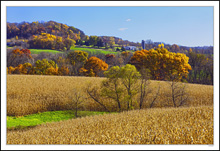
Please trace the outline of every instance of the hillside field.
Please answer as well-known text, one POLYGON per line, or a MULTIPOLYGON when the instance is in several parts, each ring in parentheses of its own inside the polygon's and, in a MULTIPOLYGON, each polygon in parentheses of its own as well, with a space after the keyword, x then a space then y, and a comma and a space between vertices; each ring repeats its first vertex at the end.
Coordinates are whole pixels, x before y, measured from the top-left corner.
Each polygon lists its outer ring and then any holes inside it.
POLYGON ((93 54, 91 55, 100 54, 106 54, 104 55, 109 54, 118 54, 118 52, 109 51, 109 50, 96 49, 92 48, 87 48, 75 47, 70 49, 75 51, 76 50, 84 51, 93 54))
MULTIPOLYGON (((104 111, 102 107, 98 104, 86 96, 85 88, 90 87, 89 83, 92 82, 92 86, 95 85, 100 85, 104 78, 90 77, 62 76, 52 76, 30 75, 7 75, 7 116, 19 116, 52 110, 69 110, 71 107, 71 101, 69 98, 73 95, 74 90, 79 92, 87 98, 84 102, 82 110, 93 111, 104 111)), ((189 94, 190 100, 187 106, 196 106, 213 105, 213 86, 208 85, 190 84, 186 84, 186 89, 189 94)), ((169 90, 169 86, 167 82, 161 81, 155 81, 151 80, 150 86, 152 89, 152 95, 156 93, 159 84, 161 88, 160 95, 156 101, 154 107, 164 107, 167 103, 166 98, 166 94, 169 90)), ((117 106, 114 102, 106 102, 107 105, 111 106, 110 110, 114 111, 117 106)), ((149 103, 147 101, 143 106, 148 109, 149 103)))
MULTIPOLYGON (((143 105, 145 109, 139 110, 125 111, 121 113, 113 114, 96 115, 88 117, 84 117, 62 121, 56 122, 48 119, 51 123, 39 122, 34 127, 27 129, 7 129, 7 144, 213 144, 213 86, 208 85, 190 84, 186 84, 187 91, 189 95, 190 99, 187 105, 179 108, 167 107, 166 96, 166 92, 169 90, 168 83, 164 81, 151 81, 150 85, 153 95, 157 90, 159 84, 161 88, 160 94, 153 107, 149 109, 149 103, 147 102, 143 105)), ((45 112, 64 111, 71 110, 73 106, 70 98, 75 90, 81 93, 85 98, 81 111, 104 111, 102 107, 86 96, 85 88, 89 86, 90 82, 94 85, 98 85, 106 78, 88 77, 60 76, 21 75, 7 75, 7 113, 8 119, 15 117, 20 118, 35 114, 42 114, 45 112)), ((109 100, 106 104, 112 112, 116 111, 117 105, 109 100)))
POLYGON ((32 55, 33 54, 40 54, 41 52, 50 53, 56 54, 57 53, 63 53, 63 52, 55 50, 47 49, 30 49, 32 55))
POLYGON ((94 116, 68 120, 44 124, 25 130, 7 130, 7 144, 213 144, 213 107, 203 106, 205 107, 195 107, 179 108, 147 109, 124 112, 117 114, 94 115, 94 116))
MULTIPOLYGON (((91 55, 102 54, 106 54, 104 55, 109 54, 117 54, 120 52, 115 52, 107 50, 98 49, 88 48, 74 47, 73 49, 73 47, 69 50, 74 51, 78 50, 87 52, 93 54, 91 55)), ((50 53, 56 54, 57 53, 64 53, 61 51, 49 49, 30 49, 32 55, 33 54, 40 54, 41 52, 50 53)))

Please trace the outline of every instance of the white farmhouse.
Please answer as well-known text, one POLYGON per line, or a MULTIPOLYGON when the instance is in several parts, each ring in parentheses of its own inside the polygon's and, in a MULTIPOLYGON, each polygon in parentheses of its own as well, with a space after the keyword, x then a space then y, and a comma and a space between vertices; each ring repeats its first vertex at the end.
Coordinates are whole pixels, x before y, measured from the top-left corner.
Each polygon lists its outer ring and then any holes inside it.
POLYGON ((137 47, 135 46, 125 46, 127 47, 123 47, 127 50, 132 50, 136 51, 137 49, 137 47))

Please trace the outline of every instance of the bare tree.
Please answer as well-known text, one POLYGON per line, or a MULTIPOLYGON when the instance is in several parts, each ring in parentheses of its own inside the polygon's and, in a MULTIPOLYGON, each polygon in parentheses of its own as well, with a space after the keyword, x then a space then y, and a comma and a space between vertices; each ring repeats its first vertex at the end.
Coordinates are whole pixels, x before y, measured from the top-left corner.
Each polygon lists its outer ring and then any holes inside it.
POLYGON ((160 90, 160 86, 159 84, 157 91, 157 92, 153 98, 150 105, 150 108, 152 108, 155 102, 159 95, 160 90))
POLYGON ((177 74, 175 73, 170 76, 170 81, 168 81, 169 86, 171 91, 167 96, 172 103, 174 107, 179 107, 185 105, 186 105, 187 101, 188 99, 189 101, 189 96, 187 92, 186 91, 186 85, 179 80, 177 74))
MULTIPOLYGON (((149 100, 148 98, 149 94, 153 93, 152 92, 152 88, 150 86, 150 71, 148 69, 144 68, 143 67, 140 71, 141 75, 140 92, 140 98, 139 105, 139 109, 142 109, 143 103, 149 100)), ((160 90, 160 86, 159 86, 157 91, 153 98, 150 102, 151 102, 150 104, 150 108, 152 108, 155 102, 159 95, 160 90)))
POLYGON ((75 89, 73 90, 73 94, 69 97, 71 101, 71 107, 72 105, 75 112, 75 116, 77 119, 78 115, 78 110, 81 106, 83 102, 85 99, 81 94, 80 92, 75 89))
POLYGON ((90 98, 91 98, 105 109, 105 111, 110 112, 108 108, 107 110, 107 107, 103 104, 101 100, 102 100, 100 92, 97 90, 101 89, 95 86, 91 88, 91 84, 87 84, 89 85, 86 87, 86 92, 90 98))
POLYGON ((139 108, 141 109, 143 104, 146 99, 146 97, 147 97, 150 92, 151 94, 151 89, 148 89, 150 83, 149 78, 150 78, 149 75, 149 71, 148 73, 147 69, 143 68, 140 70, 141 76, 140 91, 140 97, 139 108))

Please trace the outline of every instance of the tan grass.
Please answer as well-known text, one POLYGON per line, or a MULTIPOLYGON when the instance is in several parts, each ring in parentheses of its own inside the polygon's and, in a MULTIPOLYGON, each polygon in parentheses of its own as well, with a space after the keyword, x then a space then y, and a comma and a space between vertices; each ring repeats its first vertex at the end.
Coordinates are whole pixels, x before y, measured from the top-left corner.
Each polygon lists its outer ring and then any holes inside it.
MULTIPOLYGON (((55 110, 67 110, 71 108, 71 102, 68 97, 73 93, 73 88, 79 91, 86 96, 85 92, 85 88, 88 83, 92 82, 91 86, 97 84, 99 85, 104 78, 86 77, 79 77, 57 76, 48 76, 26 75, 7 75, 7 115, 19 116, 41 112, 55 110)), ((193 84, 187 84, 187 90, 191 99, 187 106, 196 106, 213 105, 213 86, 193 84)), ((169 104, 166 99, 165 95, 169 90, 168 83, 161 81, 152 81, 150 85, 154 90, 149 99, 150 101, 156 92, 159 84, 161 87, 161 91, 160 96, 155 103, 154 107, 163 107, 169 104)), ((98 111, 103 111, 103 108, 95 102, 90 99, 84 100, 83 110, 98 111)), ((113 102, 108 102, 108 107, 113 111, 117 110, 117 105, 113 102)), ((143 106, 145 108, 149 107, 150 102, 146 102, 143 106)))
POLYGON ((64 121, 44 124, 28 130, 8 131, 7 134, 7 144, 213 144, 213 106, 204 106, 202 107, 167 108, 160 108, 136 110, 114 114, 97 115, 92 117, 86 117, 64 121))

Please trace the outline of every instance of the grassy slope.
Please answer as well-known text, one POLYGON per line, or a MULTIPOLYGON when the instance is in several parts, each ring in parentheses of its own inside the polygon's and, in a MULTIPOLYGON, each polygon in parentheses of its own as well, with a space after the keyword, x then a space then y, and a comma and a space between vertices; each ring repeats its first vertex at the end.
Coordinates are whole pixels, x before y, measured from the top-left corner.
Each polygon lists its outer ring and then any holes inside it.
POLYGON ((63 52, 55 50, 47 49, 30 49, 31 53, 34 54, 40 54, 41 52, 52 53, 56 54, 57 53, 63 53, 63 52))
MULTIPOLYGON (((70 49, 73 51, 78 50, 89 52, 93 55, 98 54, 116 54, 119 52, 114 52, 106 50, 99 49, 87 48, 75 47, 70 49)), ((47 49, 30 49, 31 53, 34 54, 40 54, 41 52, 52 53, 56 54, 57 53, 63 53, 63 52, 55 50, 47 49)))
MULTIPOLYGON (((7 128, 15 128, 20 127, 25 128, 23 127, 35 126, 44 123, 49 122, 53 122, 70 119, 75 117, 74 111, 68 110, 70 111, 52 111, 40 113, 23 116, 19 117, 7 116, 7 128)), ((84 116, 88 116, 102 114, 107 113, 105 112, 101 112, 83 111, 78 111, 78 116, 80 117, 84 116)))
POLYGON ((71 48, 71 50, 79 50, 89 52, 94 55, 95 54, 116 54, 119 52, 113 52, 111 51, 98 49, 86 48, 74 47, 76 48, 71 48))

